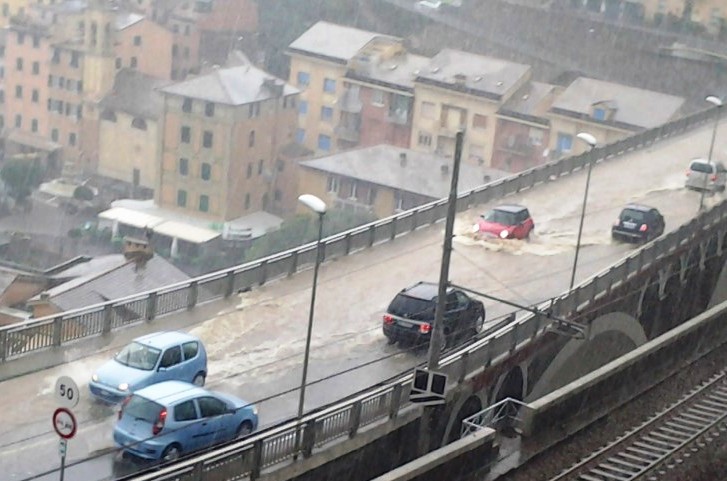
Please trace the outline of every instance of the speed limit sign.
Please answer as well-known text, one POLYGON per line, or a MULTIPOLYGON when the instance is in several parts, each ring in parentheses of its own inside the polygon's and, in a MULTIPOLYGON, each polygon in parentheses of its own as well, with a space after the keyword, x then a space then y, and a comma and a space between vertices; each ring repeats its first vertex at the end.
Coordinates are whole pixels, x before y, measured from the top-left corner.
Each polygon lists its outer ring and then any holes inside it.
POLYGON ((71 408, 75 407, 78 404, 80 395, 78 387, 71 377, 67 376, 60 376, 56 382, 54 394, 55 398, 62 407, 71 408))

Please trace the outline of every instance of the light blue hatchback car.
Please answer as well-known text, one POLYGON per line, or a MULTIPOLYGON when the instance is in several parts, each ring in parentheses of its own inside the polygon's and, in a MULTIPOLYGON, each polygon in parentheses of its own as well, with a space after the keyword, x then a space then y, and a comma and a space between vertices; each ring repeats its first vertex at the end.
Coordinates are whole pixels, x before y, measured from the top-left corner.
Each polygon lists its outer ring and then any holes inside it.
POLYGON ((185 454, 250 434, 258 427, 258 414, 257 407, 231 395, 210 391, 185 382, 167 381, 147 387, 138 391, 124 401, 113 434, 115 444, 126 452, 145 459, 166 461, 172 461, 185 454))
POLYGON ((113 359, 102 366, 92 375, 92 379, 89 383, 89 390, 94 397, 106 403, 114 404, 120 402, 134 392, 147 386, 164 381, 175 380, 190 382, 198 386, 204 386, 207 373, 207 355, 200 338, 181 332, 157 332, 137 338, 115 355, 113 359))

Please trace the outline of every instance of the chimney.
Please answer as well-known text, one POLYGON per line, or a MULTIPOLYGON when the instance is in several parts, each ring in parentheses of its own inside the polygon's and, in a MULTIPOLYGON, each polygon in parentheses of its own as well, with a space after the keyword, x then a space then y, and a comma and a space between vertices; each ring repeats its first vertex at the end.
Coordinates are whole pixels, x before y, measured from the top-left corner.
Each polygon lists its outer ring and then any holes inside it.
POLYGON ((466 75, 459 73, 454 75, 455 84, 460 85, 465 85, 466 83, 467 78, 466 75))
POLYGON ((140 239, 126 236, 124 239, 123 252, 124 256, 127 260, 134 261, 135 265, 135 271, 144 268, 149 259, 153 258, 153 250, 148 240, 151 236, 147 233, 147 240, 140 239))
POLYGON ((441 171, 442 175, 448 175, 449 171, 449 165, 445 164, 441 166, 441 171))
POLYGON ((406 152, 402 152, 399 154, 400 166, 402 167, 406 167, 407 161, 407 156, 406 152))

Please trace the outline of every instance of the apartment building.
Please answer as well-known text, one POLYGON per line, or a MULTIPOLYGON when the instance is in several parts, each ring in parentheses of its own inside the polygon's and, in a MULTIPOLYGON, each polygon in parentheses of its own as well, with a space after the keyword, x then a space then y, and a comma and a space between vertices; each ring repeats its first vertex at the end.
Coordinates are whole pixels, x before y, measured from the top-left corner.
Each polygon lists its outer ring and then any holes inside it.
POLYGON ((161 79, 173 80, 173 71, 176 66, 173 61, 174 57, 172 53, 175 48, 173 33, 167 29, 140 14, 129 12, 117 16, 115 20, 116 33, 114 49, 115 57, 115 67, 118 72, 124 68, 134 69, 144 74, 161 79))
POLYGON ((154 194, 156 203, 161 208, 219 223, 225 222, 272 208, 276 174, 279 168, 277 161, 281 148, 293 141, 296 126, 299 90, 249 64, 237 67, 213 69, 210 73, 163 88, 163 118, 159 180, 154 194))
MULTIPOLYGON (((290 57, 290 67, 289 82, 301 90, 299 109, 298 128, 296 136, 297 141, 313 151, 323 154, 333 152, 338 148, 339 139, 336 130, 341 116, 340 99, 344 92, 343 82, 350 62, 368 47, 372 50, 385 50, 401 44, 401 39, 321 21, 315 24, 289 45, 287 52, 290 57)), ((351 127, 356 125, 345 123, 337 130, 343 134, 343 143, 352 143, 351 127)))
POLYGON ((482 166, 490 166, 495 135, 497 112, 506 101, 530 79, 531 73, 530 66, 445 48, 434 56, 426 67, 420 71, 415 80, 414 93, 415 100, 410 148, 418 151, 434 153, 447 157, 454 155, 456 133, 464 129, 467 133, 463 147, 463 161, 482 166))

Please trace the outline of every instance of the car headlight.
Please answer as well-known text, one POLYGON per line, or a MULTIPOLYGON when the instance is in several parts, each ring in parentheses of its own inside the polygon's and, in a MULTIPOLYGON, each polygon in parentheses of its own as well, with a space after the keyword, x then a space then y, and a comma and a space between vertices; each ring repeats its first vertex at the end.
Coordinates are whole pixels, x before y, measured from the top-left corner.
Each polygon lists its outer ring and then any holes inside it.
POLYGON ((509 231, 505 229, 500 232, 500 236, 502 239, 506 239, 509 235, 509 231))
POLYGON ((478 233, 480 230, 480 228, 478 224, 474 224, 473 226, 472 224, 471 231, 473 233, 478 233))
POLYGON ((92 376, 92 380, 93 382, 97 382, 99 381, 99 377, 95 372, 92 376))
POLYGON ((130 388, 129 387, 128 383, 122 383, 118 385, 118 389, 121 391, 126 391, 130 388))
POLYGON ((252 411, 255 416, 258 416, 258 409, 257 405, 253 405, 252 407, 252 411))

